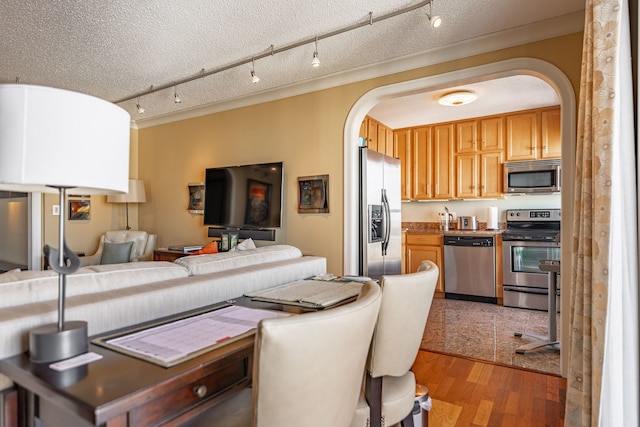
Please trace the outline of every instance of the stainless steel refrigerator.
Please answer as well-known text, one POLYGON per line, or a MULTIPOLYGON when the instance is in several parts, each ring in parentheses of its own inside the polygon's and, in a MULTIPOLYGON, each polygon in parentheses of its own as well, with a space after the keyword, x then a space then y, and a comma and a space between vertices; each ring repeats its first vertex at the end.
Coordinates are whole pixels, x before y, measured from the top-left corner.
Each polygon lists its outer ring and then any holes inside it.
POLYGON ((396 159, 368 149, 364 146, 360 151, 360 236, 359 255, 360 261, 359 274, 376 280, 383 275, 401 274, 401 209, 400 186, 400 161, 396 159))

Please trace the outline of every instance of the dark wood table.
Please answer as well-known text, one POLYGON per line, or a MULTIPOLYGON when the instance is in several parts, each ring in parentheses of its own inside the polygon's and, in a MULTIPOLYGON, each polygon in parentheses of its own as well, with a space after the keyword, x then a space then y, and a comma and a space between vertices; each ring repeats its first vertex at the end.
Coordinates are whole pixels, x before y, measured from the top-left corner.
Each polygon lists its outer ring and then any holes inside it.
MULTIPOLYGON (((26 353, 0 361, 0 371, 15 382, 17 388, 5 398, 5 423, 7 427, 20 426, 33 426, 36 416, 50 427, 102 425, 108 427, 137 426, 176 426, 181 424, 251 384, 254 335, 240 339, 172 367, 167 368, 93 344, 89 345, 89 351, 103 355, 102 359, 68 371, 58 372, 49 368, 49 363, 42 364, 32 363, 26 353)), ((244 296, 234 300, 238 305, 292 312, 303 312, 298 307, 252 301, 244 296)), ((153 324, 190 313, 184 313, 178 316, 172 316, 147 323, 153 324)), ((225 304, 214 304, 212 309, 225 304)), ((199 308, 192 313, 203 311, 199 308)))

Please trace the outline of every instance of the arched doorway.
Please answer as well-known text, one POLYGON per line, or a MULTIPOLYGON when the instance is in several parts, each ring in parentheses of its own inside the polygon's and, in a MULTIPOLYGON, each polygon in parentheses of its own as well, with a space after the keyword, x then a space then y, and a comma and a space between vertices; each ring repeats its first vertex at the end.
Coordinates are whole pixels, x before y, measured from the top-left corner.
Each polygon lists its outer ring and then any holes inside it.
MULTIPOLYGON (((396 96, 450 86, 517 75, 530 75, 545 81, 557 92, 561 107, 562 149, 562 175, 563 186, 561 206, 564 218, 573 218, 573 183, 572 174, 575 169, 576 109, 576 98, 570 82, 564 73, 548 62, 532 58, 517 58, 504 61, 381 87, 371 90, 360 98, 354 105, 347 118, 344 130, 344 195, 345 199, 344 220, 344 274, 358 274, 358 235, 359 229, 358 206, 359 189, 358 170, 358 137, 360 125, 364 117, 371 108, 383 100, 396 96)), ((561 325, 564 330, 569 320, 569 298, 562 298, 562 316, 561 325)), ((562 241, 569 242, 572 234, 572 223, 565 220, 562 227, 562 241)), ((570 245, 564 245, 562 249, 562 259, 571 259, 570 245)), ((570 277, 570 263, 563 263, 561 274, 565 277, 570 277)), ((564 375, 566 363, 564 356, 560 365, 564 375)))

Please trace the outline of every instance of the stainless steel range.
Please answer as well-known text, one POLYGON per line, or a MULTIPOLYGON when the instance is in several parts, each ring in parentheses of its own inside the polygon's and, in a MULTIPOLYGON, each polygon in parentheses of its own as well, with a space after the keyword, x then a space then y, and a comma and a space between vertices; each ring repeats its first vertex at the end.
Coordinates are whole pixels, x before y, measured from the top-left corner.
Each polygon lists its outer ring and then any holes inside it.
MULTIPOLYGON (((560 209, 515 209, 506 211, 507 228, 502 235, 503 245, 503 281, 504 287, 503 302, 504 306, 516 307, 548 311, 548 274, 540 270, 539 265, 540 260, 560 260, 560 235, 561 213, 560 209)), ((558 296, 560 292, 560 285, 558 281, 558 296)))

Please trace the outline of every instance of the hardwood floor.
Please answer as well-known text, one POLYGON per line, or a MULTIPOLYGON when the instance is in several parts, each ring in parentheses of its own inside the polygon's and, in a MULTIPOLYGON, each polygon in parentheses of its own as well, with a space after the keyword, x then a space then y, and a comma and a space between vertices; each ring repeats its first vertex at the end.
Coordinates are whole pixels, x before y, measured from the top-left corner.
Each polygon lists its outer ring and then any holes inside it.
POLYGON ((451 355, 420 350, 413 368, 417 382, 426 386, 433 401, 433 405, 429 415, 429 427, 466 426, 547 426, 552 427, 564 425, 564 411, 566 391, 566 379, 556 376, 519 368, 504 366, 451 355))

